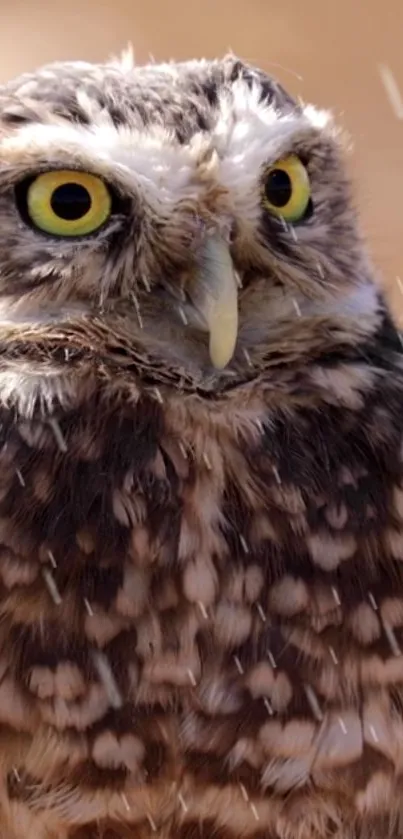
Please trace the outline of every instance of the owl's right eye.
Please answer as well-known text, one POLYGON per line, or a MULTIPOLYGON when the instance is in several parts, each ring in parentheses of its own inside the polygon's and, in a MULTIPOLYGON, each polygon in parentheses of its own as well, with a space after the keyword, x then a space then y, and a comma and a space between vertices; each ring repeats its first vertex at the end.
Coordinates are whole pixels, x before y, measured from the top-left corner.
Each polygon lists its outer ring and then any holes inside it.
POLYGON ((110 217, 112 209, 112 195, 103 180, 92 174, 73 170, 55 170, 40 174, 30 182, 23 196, 24 214, 33 225, 42 232, 59 237, 84 237, 96 232, 110 217))
POLYGON ((308 173, 301 160, 295 155, 289 155, 287 158, 280 160, 265 171, 262 184, 262 205, 265 210, 291 224, 301 221, 305 217, 311 203, 311 191, 308 173))

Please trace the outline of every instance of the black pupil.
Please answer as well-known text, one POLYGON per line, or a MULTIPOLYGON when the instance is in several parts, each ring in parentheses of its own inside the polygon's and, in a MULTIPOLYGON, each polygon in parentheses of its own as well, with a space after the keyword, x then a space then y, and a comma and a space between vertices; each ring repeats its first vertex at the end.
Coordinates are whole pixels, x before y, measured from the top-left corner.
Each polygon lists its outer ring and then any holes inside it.
POLYGON ((265 186, 265 192, 267 200, 275 207, 283 207, 287 205, 292 195, 292 185, 291 180, 287 172, 281 169, 273 169, 268 175, 265 186))
POLYGON ((91 197, 86 188, 77 183, 72 182, 63 184, 56 188, 53 193, 51 199, 51 206, 54 213, 60 218, 68 221, 72 221, 80 219, 85 216, 91 207, 91 197))

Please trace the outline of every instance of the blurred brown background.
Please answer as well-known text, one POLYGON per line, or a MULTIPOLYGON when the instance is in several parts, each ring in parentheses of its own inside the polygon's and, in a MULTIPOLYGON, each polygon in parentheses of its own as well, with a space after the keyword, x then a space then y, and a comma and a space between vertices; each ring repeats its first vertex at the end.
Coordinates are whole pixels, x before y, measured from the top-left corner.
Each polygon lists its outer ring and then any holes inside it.
POLYGON ((306 100, 331 108, 352 137, 355 150, 351 166, 368 241, 396 309, 403 315, 403 297, 396 278, 403 274, 403 0, 232 0, 112 0, 15 0, 12 9, 1 12, 0 43, 0 81, 45 62, 61 59, 102 60, 111 53, 119 52, 130 40, 133 45, 137 62, 145 62, 151 54, 155 59, 182 59, 195 56, 215 57, 231 50, 272 72, 294 93, 306 100))

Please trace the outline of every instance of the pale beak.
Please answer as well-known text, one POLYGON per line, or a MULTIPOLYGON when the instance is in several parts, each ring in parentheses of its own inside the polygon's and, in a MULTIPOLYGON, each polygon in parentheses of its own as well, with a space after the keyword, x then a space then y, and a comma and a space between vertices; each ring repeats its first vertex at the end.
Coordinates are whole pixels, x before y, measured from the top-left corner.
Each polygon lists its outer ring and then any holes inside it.
POLYGON ((198 254, 199 269, 196 284, 192 296, 192 301, 206 323, 209 333, 209 350, 211 362, 216 369, 224 369, 232 359, 235 350, 238 332, 238 283, 228 243, 220 234, 207 235, 198 254))

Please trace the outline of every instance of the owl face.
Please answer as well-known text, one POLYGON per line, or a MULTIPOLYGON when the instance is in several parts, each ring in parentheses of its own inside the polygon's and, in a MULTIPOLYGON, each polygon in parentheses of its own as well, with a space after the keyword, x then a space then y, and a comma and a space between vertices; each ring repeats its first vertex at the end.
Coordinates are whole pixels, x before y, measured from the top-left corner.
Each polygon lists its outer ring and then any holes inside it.
POLYGON ((231 57, 219 62, 194 62, 137 68, 126 60, 101 66, 77 63, 54 65, 10 83, 0 91, 0 315, 4 324, 35 324, 48 338, 64 324, 85 334, 85 323, 101 324, 104 353, 123 365, 136 358, 140 374, 149 381, 158 380, 162 370, 172 379, 199 391, 238 387, 280 365, 322 350, 332 330, 362 329, 374 316, 377 306, 370 269, 359 237, 341 157, 339 136, 327 114, 295 103, 273 79, 231 57))

